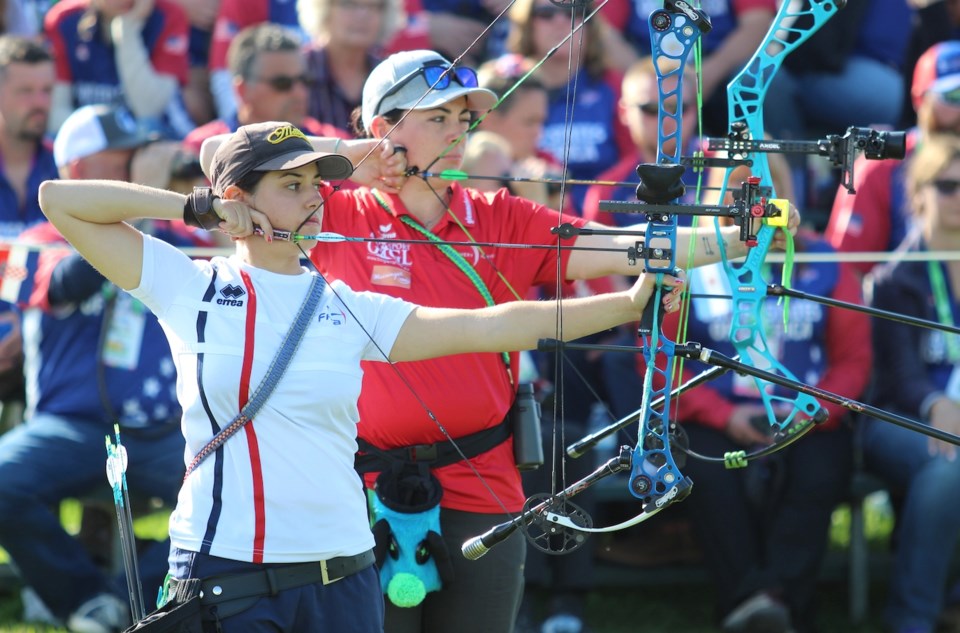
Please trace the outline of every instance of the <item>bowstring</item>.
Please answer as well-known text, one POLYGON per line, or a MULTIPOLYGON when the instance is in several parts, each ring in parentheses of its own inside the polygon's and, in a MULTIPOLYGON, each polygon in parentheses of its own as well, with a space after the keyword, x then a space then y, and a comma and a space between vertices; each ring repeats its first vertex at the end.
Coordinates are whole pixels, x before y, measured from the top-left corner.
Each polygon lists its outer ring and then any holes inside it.
MULTIPOLYGON (((691 221, 691 233, 689 241, 686 267, 688 282, 683 287, 676 337, 677 345, 686 342, 691 308, 692 292, 689 273, 693 268, 699 234, 699 216, 694 215, 691 221)), ((699 141, 695 156, 704 156, 702 145, 704 136, 703 113, 703 38, 699 37, 695 42, 693 50, 694 62, 694 71, 696 79, 696 137, 699 141)), ((703 180, 707 168, 704 167, 698 170, 694 204, 702 204, 703 180)), ((677 385, 682 380, 685 357, 681 356, 674 365, 671 379, 677 385)), ((668 419, 679 420, 681 393, 673 401, 673 414, 668 419)), ((698 9, 702 8, 701 0, 696 0, 693 5, 698 9)), ((682 108, 684 104, 678 103, 676 107, 682 108)), ((683 141, 682 132, 679 136, 679 141, 683 141)), ((722 204, 723 200, 717 200, 718 204, 722 204)), ((681 121, 683 115, 681 110, 681 121)))

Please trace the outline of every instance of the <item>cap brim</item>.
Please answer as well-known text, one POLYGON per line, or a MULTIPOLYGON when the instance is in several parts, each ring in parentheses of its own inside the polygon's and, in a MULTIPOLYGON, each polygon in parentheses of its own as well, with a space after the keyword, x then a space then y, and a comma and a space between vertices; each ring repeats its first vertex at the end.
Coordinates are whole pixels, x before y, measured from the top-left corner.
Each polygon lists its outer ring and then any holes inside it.
POLYGON ((106 149, 132 149, 161 140, 162 136, 159 132, 142 132, 128 135, 115 139, 108 139, 106 149))
POLYGON ((350 160, 341 155, 322 152, 307 152, 297 151, 278 156, 257 166, 253 171, 284 171, 299 168, 312 163, 317 163, 321 177, 326 180, 343 180, 348 178, 352 175, 354 168, 350 160))
POLYGON ((960 74, 954 74, 945 76, 932 82, 928 90, 938 94, 943 94, 960 88, 960 74))

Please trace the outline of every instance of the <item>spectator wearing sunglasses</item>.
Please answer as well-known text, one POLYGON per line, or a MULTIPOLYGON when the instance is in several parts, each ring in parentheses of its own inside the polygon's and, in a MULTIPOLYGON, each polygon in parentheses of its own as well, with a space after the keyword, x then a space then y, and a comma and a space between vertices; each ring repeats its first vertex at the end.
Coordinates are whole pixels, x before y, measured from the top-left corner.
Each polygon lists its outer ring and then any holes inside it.
MULTIPOLYGON (((863 449, 867 468, 883 477, 894 491, 902 492, 904 502, 897 515, 898 538, 884 617, 892 633, 932 633, 936 628, 944 606, 945 589, 960 527, 960 506, 952 501, 960 484, 960 459, 954 446, 887 423, 865 418, 861 427, 863 449)), ((960 337, 877 318, 873 326, 875 405, 924 422, 934 428, 960 435, 960 337)), ((960 250, 960 138, 954 134, 929 135, 911 156, 906 175, 906 192, 917 228, 901 246, 904 252, 918 253, 960 250)), ((895 261, 874 270, 872 306, 947 325, 956 325, 960 317, 957 288, 960 283, 957 261, 895 261)))
POLYGON ((310 116, 345 130, 349 130, 351 114, 360 105, 363 85, 366 77, 382 59, 376 52, 387 44, 396 31, 403 16, 402 0, 299 0, 298 7, 301 23, 312 39, 306 50, 308 75, 311 79, 308 110, 310 116))
MULTIPOLYGON (((631 183, 623 186, 592 185, 586 193, 583 214, 585 218, 612 225, 625 226, 637 223, 635 214, 612 213, 599 211, 600 200, 636 201, 636 185, 640 183, 636 171, 637 164, 657 162, 658 118, 660 107, 657 76, 653 58, 645 57, 634 64, 624 76, 617 111, 620 122, 626 127, 633 145, 632 151, 612 167, 599 175, 598 180, 631 183)), ((696 98, 691 70, 686 77, 682 111, 677 113, 675 99, 665 100, 664 132, 674 133, 676 121, 665 114, 679 114, 681 123, 680 137, 684 147, 682 156, 690 156, 700 143, 694 135, 697 121, 695 109, 696 98)), ((687 168, 683 180, 688 190, 682 202, 694 202, 698 174, 687 168)), ((668 152, 674 152, 675 143, 668 141, 664 149, 668 152)), ((689 218, 681 217, 679 221, 689 223, 689 218)), ((662 71, 671 70, 665 63, 662 71)))
POLYGON ((138 119, 151 125, 164 124, 172 135, 180 138, 194 126, 182 104, 180 89, 188 80, 188 24, 183 8, 169 0, 135 0, 126 4, 105 0, 64 0, 52 7, 45 17, 44 28, 53 49, 57 76, 48 131, 55 133, 66 118, 78 107, 99 104, 125 107, 138 119))
MULTIPOLYGON (((855 162, 855 196, 842 187, 838 187, 825 236, 839 252, 887 252, 897 247, 909 232, 914 220, 905 188, 905 162, 898 160, 868 160, 861 155, 855 162)), ((917 126, 909 131, 907 138, 907 158, 929 135, 939 133, 960 134, 960 41, 948 41, 935 44, 919 58, 914 70, 911 91, 913 105, 917 113, 917 126)), ((874 267, 873 262, 853 262, 854 269, 862 276, 874 267)))
POLYGON ((296 3, 290 0, 221 0, 213 28, 210 46, 209 63, 210 85, 218 118, 224 119, 233 118, 236 114, 238 105, 235 98, 235 75, 230 64, 230 46, 239 33, 252 26, 263 23, 272 23, 289 29, 296 34, 298 45, 303 43, 306 39, 300 31, 296 3))
POLYGON ((229 65, 237 107, 236 114, 212 121, 192 131, 184 141, 185 147, 199 155, 202 142, 211 136, 234 132, 241 126, 269 121, 281 121, 290 123, 312 135, 345 138, 350 138, 349 133, 326 123, 322 123, 307 115, 308 92, 310 81, 297 34, 279 25, 265 22, 246 28, 232 40, 229 52, 229 65))

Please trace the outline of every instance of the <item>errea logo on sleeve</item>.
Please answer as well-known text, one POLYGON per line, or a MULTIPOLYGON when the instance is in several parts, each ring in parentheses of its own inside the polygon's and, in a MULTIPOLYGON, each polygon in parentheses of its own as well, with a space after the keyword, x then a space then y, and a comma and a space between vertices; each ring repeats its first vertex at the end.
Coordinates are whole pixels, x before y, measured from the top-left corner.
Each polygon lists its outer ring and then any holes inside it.
POLYGON ((245 304, 241 298, 246 294, 245 290, 240 285, 227 284, 219 290, 219 295, 216 300, 217 305, 221 305, 237 307, 241 307, 245 304))

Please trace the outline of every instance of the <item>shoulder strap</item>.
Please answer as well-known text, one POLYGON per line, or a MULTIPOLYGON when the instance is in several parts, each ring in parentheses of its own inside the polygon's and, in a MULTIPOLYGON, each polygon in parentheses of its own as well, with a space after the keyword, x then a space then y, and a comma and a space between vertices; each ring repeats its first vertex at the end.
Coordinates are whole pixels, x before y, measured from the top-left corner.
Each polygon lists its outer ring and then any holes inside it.
POLYGON ((231 436, 256 416, 279 382, 296 351, 318 307, 326 285, 322 277, 318 275, 312 275, 311 285, 295 319, 270 365, 262 381, 236 417, 207 443, 196 455, 186 469, 184 480, 196 469, 203 460, 216 450, 231 436))
MULTIPOLYGON (((496 304, 489 290, 477 271, 463 256, 448 244, 444 242, 432 232, 419 224, 406 214, 399 218, 406 225, 425 236, 432 242, 437 245, 441 252, 451 260, 468 278, 474 285, 488 306, 492 306, 496 304)), ((503 351, 501 354, 510 383, 515 384, 509 354, 503 351)))

